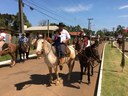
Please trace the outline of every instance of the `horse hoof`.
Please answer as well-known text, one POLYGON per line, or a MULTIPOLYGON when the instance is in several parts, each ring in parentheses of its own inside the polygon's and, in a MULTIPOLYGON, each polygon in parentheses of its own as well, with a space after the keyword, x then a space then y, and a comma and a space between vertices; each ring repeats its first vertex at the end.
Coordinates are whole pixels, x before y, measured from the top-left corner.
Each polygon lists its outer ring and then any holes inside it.
POLYGON ((55 85, 58 86, 60 83, 60 81, 56 81, 55 85))
POLYGON ((16 65, 14 64, 9 66, 11 67, 9 68, 11 68, 16 65))

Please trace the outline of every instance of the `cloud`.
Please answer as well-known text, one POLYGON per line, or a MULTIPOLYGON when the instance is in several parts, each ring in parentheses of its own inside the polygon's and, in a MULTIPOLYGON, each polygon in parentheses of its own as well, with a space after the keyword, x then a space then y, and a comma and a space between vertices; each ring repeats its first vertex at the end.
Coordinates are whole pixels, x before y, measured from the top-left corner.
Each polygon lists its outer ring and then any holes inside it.
POLYGON ((118 9, 120 10, 128 8, 128 5, 123 5, 125 6, 120 6, 118 9))
POLYGON ((120 18, 128 18, 128 15, 122 15, 120 16, 118 17, 120 18))
POLYGON ((76 12, 87 11, 91 9, 92 8, 92 4, 88 5, 89 6, 84 6, 80 4, 76 5, 78 6, 66 7, 62 8, 64 11, 69 12, 75 13, 76 12))

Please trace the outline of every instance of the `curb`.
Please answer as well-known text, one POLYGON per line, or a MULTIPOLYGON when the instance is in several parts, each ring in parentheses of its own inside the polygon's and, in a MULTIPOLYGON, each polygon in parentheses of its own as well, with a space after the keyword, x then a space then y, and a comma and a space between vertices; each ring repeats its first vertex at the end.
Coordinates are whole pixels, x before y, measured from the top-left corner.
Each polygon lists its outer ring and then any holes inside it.
POLYGON ((99 76, 99 80, 98 84, 97 95, 95 96, 100 96, 101 94, 101 90, 102 78, 103 65, 104 61, 104 54, 105 48, 107 43, 105 43, 102 55, 102 60, 100 69, 99 73, 100 71, 99 76))
MULTIPOLYGON (((0 65, 5 65, 11 63, 11 60, 8 60, 0 62, 0 65)), ((28 56, 30 57, 28 58, 36 57, 38 55, 34 54, 32 54, 28 56)))

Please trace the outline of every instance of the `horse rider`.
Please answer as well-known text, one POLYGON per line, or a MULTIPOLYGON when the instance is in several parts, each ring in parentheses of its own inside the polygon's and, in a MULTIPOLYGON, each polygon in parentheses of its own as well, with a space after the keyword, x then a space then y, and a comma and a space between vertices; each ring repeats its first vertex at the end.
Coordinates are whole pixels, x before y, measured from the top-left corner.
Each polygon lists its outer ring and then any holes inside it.
POLYGON ((25 48, 29 47, 28 46, 28 39, 25 35, 24 32, 19 39, 19 44, 24 44, 25 48))
POLYGON ((84 51, 85 48, 90 46, 91 44, 91 42, 89 36, 88 36, 85 34, 83 29, 81 29, 80 32, 81 32, 79 38, 80 36, 80 38, 82 41, 82 47, 81 47, 84 51))
POLYGON ((64 29, 65 25, 61 22, 58 24, 59 30, 58 28, 57 32, 54 32, 57 34, 53 34, 55 35, 51 38, 54 39, 55 44, 57 51, 56 49, 57 55, 57 56, 59 60, 58 64, 59 64, 60 69, 61 71, 63 67, 63 63, 65 62, 64 56, 65 57, 66 54, 65 54, 67 50, 67 45, 66 45, 69 41, 71 39, 70 35, 68 31, 64 29))

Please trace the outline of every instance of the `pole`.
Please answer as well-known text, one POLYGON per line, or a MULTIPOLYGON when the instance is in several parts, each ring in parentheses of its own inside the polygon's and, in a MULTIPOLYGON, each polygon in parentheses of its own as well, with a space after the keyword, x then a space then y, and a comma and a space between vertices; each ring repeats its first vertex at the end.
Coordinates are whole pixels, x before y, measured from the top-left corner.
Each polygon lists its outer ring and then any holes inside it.
POLYGON ((20 33, 22 33, 23 35, 24 31, 24 27, 23 16, 23 5, 22 0, 19 0, 19 21, 20 21, 19 25, 19 29, 20 33))
POLYGON ((47 24, 48 32, 48 39, 49 37, 49 19, 48 22, 48 26, 47 24))

